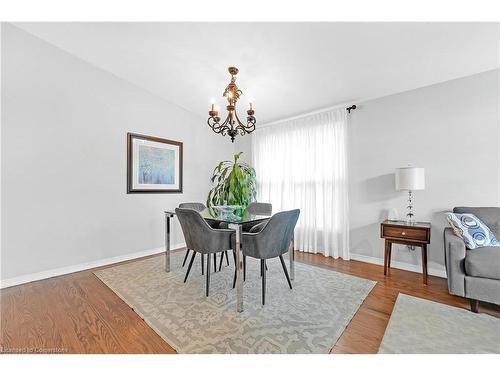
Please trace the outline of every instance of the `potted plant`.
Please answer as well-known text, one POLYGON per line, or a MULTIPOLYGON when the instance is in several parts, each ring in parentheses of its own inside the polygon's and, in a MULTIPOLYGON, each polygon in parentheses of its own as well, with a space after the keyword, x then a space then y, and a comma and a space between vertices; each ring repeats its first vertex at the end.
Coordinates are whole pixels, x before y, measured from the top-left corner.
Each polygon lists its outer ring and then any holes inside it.
POLYGON ((211 207, 219 205, 237 205, 246 208, 249 203, 255 200, 256 196, 256 174, 254 168, 247 164, 238 162, 242 152, 234 154, 234 161, 221 161, 215 168, 212 175, 211 180, 215 185, 209 192, 207 200, 207 207, 211 207))

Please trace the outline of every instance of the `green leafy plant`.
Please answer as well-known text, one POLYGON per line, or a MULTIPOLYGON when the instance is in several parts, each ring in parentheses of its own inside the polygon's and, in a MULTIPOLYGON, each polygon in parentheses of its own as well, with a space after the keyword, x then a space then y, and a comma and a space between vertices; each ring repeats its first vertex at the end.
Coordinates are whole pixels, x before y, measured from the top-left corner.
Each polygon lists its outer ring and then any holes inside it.
POLYGON ((242 152, 234 154, 234 161, 221 161, 215 168, 212 175, 211 180, 214 186, 209 192, 207 200, 207 207, 226 204, 231 205, 239 205, 246 208, 249 203, 255 200, 256 196, 256 174, 254 168, 247 164, 238 162, 242 152))

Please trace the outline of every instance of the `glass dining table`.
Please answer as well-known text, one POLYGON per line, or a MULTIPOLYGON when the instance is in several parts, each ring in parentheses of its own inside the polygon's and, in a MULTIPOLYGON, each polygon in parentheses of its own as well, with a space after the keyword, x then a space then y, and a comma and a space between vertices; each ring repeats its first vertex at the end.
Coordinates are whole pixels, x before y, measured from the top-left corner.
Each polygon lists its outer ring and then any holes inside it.
MULTIPOLYGON (((238 215, 223 215, 217 210, 207 208, 199 212, 202 217, 208 222, 212 221, 228 223, 228 228, 235 230, 235 240, 234 249, 236 257, 236 280, 237 312, 243 312, 243 257, 241 245, 242 233, 242 227, 246 224, 257 224, 270 218, 270 215, 258 215, 249 213, 246 209, 236 213, 238 215)), ((170 272, 170 219, 175 216, 175 211, 169 210, 164 211, 165 217, 165 268, 166 272, 170 272)), ((292 240, 289 249, 290 271, 290 278, 294 280, 294 241, 292 240)), ((227 249, 220 249, 222 251, 227 249)))

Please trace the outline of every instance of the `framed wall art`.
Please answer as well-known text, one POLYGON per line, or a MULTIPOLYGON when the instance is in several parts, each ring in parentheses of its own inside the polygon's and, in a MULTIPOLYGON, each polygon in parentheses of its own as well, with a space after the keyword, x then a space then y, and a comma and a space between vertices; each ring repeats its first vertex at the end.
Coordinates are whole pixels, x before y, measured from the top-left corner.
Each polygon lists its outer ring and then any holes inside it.
POLYGON ((131 133, 127 133, 127 193, 182 193, 183 143, 166 139, 131 133))

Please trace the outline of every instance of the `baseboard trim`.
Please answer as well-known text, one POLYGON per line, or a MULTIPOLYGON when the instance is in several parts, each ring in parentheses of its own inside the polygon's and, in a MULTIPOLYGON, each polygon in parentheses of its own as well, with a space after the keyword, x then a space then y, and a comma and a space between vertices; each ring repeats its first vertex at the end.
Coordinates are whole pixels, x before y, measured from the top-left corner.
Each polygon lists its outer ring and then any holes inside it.
MULTIPOLYGON (((355 254, 351 253, 349 259, 363 262, 380 265, 384 265, 383 259, 359 254, 355 254)), ((423 272, 422 271, 421 265, 416 265, 403 262, 399 262, 391 261, 391 268, 394 268, 414 272, 419 273, 423 272)), ((447 278, 446 271, 443 265, 442 268, 428 268, 428 274, 434 276, 443 278, 447 278)))
MULTIPOLYGON (((9 287, 59 276, 81 271, 130 260, 161 253, 165 251, 165 247, 158 247, 160 248, 155 248, 132 253, 94 261, 79 264, 55 269, 20 276, 0 281, 0 289, 8 288, 9 287)), ((171 245, 172 250, 179 249, 185 247, 185 243, 171 245)))

